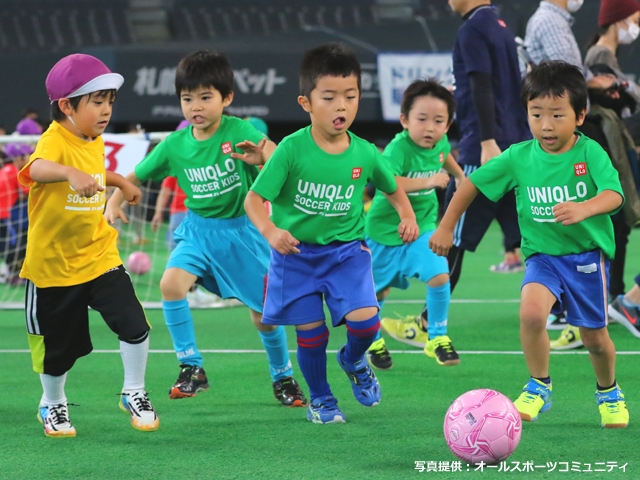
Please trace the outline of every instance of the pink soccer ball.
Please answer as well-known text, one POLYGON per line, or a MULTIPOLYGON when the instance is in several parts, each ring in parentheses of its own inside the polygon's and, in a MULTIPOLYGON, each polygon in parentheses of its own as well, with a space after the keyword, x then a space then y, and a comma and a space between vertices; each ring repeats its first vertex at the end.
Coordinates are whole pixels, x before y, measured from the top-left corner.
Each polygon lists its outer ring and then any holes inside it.
POLYGON ((151 262, 149 257, 145 252, 137 251, 130 254, 127 261, 127 267, 129 271, 135 274, 140 275, 144 275, 150 270, 151 262))
POLYGON ((520 415, 513 403, 505 395, 490 389, 477 389, 465 393, 456 399, 449 408, 446 414, 444 422, 444 435, 448 446, 456 456, 467 463, 474 464, 481 462, 488 464, 497 464, 509 457, 516 449, 520 441, 522 427, 520 415))

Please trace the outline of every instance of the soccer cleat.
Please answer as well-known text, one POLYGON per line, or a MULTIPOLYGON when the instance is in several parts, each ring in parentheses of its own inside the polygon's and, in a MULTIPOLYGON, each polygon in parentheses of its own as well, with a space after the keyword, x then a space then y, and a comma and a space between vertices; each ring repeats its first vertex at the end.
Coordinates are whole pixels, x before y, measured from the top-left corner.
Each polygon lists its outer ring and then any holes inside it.
POLYGON ((273 382, 273 390, 275 398, 280 401, 283 406, 292 407, 304 407, 308 405, 308 402, 298 383, 291 377, 286 377, 286 378, 273 382))
POLYGON ((384 338, 380 338, 371 345, 367 351, 368 360, 371 365, 378 369, 383 370, 387 370, 393 367, 393 362, 390 354, 385 344, 384 338))
POLYGON ((204 370, 201 366, 185 365, 180 365, 181 371, 177 380, 170 390, 169 394, 169 398, 176 399, 186 398, 195 396, 199 392, 207 390, 209 386, 207 378, 204 370))
POLYGON ((525 266, 521 261, 511 262, 508 263, 504 261, 499 264, 490 266, 490 271, 496 273, 514 273, 521 272, 525 270, 525 266))
POLYGON ((144 390, 129 392, 121 392, 119 406, 121 410, 130 413, 131 417, 131 423, 134 428, 141 431, 154 431, 159 428, 160 422, 158 417, 150 402, 149 398, 144 390))
POLYGON ((344 370, 352 384, 352 391, 357 401, 363 405, 368 407, 372 407, 379 404, 381 399, 381 391, 379 383, 374 373, 364 358, 360 359, 352 365, 348 366, 342 361, 342 354, 345 347, 337 351, 337 360, 341 368, 344 370))
POLYGON ((346 417, 338 407, 337 404, 337 399, 331 395, 315 398, 310 404, 307 411, 307 419, 316 424, 341 423, 346 423, 346 417))
POLYGON ((438 336, 428 342, 424 349, 426 355, 431 358, 435 358, 438 364, 445 366, 459 365, 460 361, 459 357, 453 346, 449 337, 445 335, 443 336, 438 336))
POLYGON ((566 316, 564 312, 557 314, 549 314, 547 319, 546 330, 562 330, 568 325, 566 321, 566 316))
POLYGON ((616 383, 616 386, 608 390, 604 391, 597 390, 595 394, 601 418, 601 426, 604 428, 627 428, 629 421, 629 413, 627 409, 624 394, 616 383))
POLYGON ((640 323, 639 319, 640 313, 640 307, 636 306, 628 307, 623 300, 623 295, 618 295, 608 307, 608 313, 610 320, 614 319, 626 328, 636 337, 640 338, 640 323))
POLYGON ((514 404, 519 412, 522 420, 532 422, 537 421, 539 413, 543 413, 547 411, 551 408, 552 404, 551 398, 552 394, 552 384, 546 385, 545 383, 531 377, 529 381, 524 387, 523 391, 514 404))
POLYGON ((424 348, 428 340, 428 333, 422 329, 422 316, 408 316, 400 319, 383 318, 380 322, 384 329, 392 338, 415 347, 424 348))
POLYGON ((558 339, 550 342, 550 348, 554 350, 568 350, 582 347, 583 343, 580 336, 580 332, 578 327, 567 325, 558 338, 558 339))
POLYGON ((40 405, 38 410, 37 419, 43 424, 44 430, 44 434, 49 437, 76 437, 76 430, 70 422, 68 414, 68 407, 66 403, 53 405, 40 405))

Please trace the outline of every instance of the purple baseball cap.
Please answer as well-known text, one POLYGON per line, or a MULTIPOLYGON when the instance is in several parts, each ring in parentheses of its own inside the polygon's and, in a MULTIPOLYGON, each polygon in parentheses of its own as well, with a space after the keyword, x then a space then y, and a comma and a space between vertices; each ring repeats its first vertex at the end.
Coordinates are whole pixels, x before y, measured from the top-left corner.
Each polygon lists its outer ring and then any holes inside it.
POLYGON ((22 135, 38 135, 42 133, 42 129, 41 125, 34 120, 30 118, 25 118, 18 123, 16 127, 17 132, 22 135))
POLYGON ((176 131, 183 129, 189 126, 190 124, 190 122, 189 121, 185 119, 180 122, 176 128, 176 131))
POLYGON ((84 95, 101 90, 119 89, 125 80, 120 74, 112 73, 104 63, 95 57, 84 54, 73 54, 63 58, 56 63, 50 71, 45 82, 48 95, 51 102, 64 98, 70 98, 84 95))
POLYGON ((30 155, 35 151, 32 147, 26 144, 12 144, 6 144, 4 151, 6 155, 9 159, 13 159, 19 156, 24 155, 30 155))

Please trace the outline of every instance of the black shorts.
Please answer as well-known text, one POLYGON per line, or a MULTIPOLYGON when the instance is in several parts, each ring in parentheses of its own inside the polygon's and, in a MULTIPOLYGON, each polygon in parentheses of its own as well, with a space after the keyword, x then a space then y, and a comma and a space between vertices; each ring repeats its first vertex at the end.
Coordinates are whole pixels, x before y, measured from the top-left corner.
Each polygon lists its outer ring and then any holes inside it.
MULTIPOLYGON (((500 224, 504 237, 504 248, 509 251, 520 247, 521 239, 521 234, 518 222, 515 193, 512 189, 497 202, 493 202, 480 192, 457 223, 454 230, 454 245, 464 250, 474 252, 494 219, 500 224)), ((455 191, 455 182, 450 182, 445 197, 445 203, 447 207, 455 191)), ((472 165, 461 165, 467 177, 479 167, 472 165)))
POLYGON ((33 368, 36 372, 57 376, 64 374, 71 369, 77 359, 90 353, 93 348, 90 336, 88 307, 98 311, 111 330, 116 333, 121 341, 127 341, 139 339, 151 329, 144 311, 136 295, 129 275, 121 265, 86 283, 65 287, 38 288, 31 281, 27 282, 25 311, 28 337, 32 358, 33 368))

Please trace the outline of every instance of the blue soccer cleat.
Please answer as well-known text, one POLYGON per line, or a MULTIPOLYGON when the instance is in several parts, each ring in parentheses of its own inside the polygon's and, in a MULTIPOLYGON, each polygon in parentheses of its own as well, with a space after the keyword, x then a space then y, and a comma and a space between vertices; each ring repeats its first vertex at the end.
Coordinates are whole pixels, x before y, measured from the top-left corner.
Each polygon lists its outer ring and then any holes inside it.
POLYGON ((364 357, 351 365, 346 365, 341 358, 345 347, 344 347, 337 352, 337 360, 340 366, 345 372, 351 381, 353 394, 358 402, 367 407, 372 407, 380 403, 381 397, 381 391, 379 383, 373 371, 364 357))
POLYGON ((317 397, 310 404, 307 411, 307 419, 312 422, 317 424, 340 423, 346 423, 346 418, 337 405, 337 399, 331 395, 317 397))

